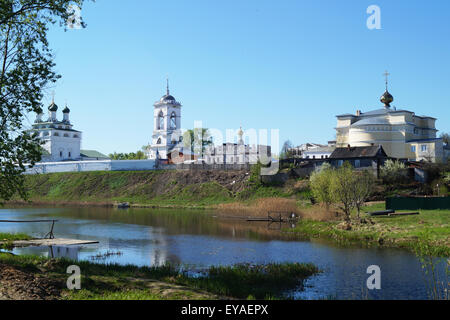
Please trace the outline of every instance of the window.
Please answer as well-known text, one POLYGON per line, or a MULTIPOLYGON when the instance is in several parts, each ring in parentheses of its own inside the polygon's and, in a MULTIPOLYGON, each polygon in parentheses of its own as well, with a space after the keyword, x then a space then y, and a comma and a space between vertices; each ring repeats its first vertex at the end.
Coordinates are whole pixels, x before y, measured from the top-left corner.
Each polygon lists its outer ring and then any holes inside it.
POLYGON ((170 119, 170 127, 171 129, 175 129, 177 128, 176 123, 176 113, 174 112, 172 112, 170 119))
POLYGON ((416 152, 416 146, 411 146, 411 152, 414 153, 416 152))
POLYGON ((159 146, 162 142, 161 138, 158 138, 157 143, 159 146))
POLYGON ((63 152, 61 150, 60 153, 59 152, 61 159, 63 156, 63 152))
POLYGON ((343 160, 338 160, 338 165, 340 168, 343 164, 343 160))
POLYGON ((78 138, 78 135, 76 134, 72 137, 77 138, 78 138))
POLYGON ((420 131, 416 128, 414 128, 414 134, 416 134, 416 136, 419 132, 420 131))
POLYGON ((164 128, 164 115, 162 111, 161 111, 158 116, 158 130, 163 130, 164 128))
POLYGON ((360 160, 355 160, 355 168, 360 168, 360 160))
POLYGON ((422 152, 426 152, 427 150, 427 145, 421 145, 421 150, 422 152))
POLYGON ((59 136, 59 133, 56 132, 55 134, 54 132, 54 136, 59 136))
POLYGON ((69 159, 71 156, 71 152, 68 153, 69 159))

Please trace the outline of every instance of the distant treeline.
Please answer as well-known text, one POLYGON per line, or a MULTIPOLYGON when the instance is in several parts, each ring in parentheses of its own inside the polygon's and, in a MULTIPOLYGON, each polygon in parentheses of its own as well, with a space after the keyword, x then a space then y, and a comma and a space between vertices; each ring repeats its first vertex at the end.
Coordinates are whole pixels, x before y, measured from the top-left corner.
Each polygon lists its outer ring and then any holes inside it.
POLYGON ((126 153, 119 153, 115 152, 111 154, 108 155, 109 158, 113 160, 141 160, 146 159, 146 156, 144 152, 140 150, 136 152, 126 153))

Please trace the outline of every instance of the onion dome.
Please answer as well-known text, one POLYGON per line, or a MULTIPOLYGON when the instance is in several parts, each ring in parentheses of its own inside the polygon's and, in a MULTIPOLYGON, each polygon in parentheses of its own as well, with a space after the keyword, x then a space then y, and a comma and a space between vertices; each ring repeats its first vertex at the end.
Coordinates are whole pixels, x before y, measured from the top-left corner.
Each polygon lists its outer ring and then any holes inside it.
POLYGON ((384 94, 381 96, 380 101, 384 104, 386 108, 390 108, 390 102, 391 104, 394 100, 394 97, 386 90, 384 94))
POLYGON ((56 112, 58 109, 58 107, 53 101, 50 106, 49 105, 48 110, 52 112, 56 112))
POLYGON ((63 112, 62 110, 63 114, 70 113, 70 110, 67 106, 66 104, 66 106, 63 110, 63 112))

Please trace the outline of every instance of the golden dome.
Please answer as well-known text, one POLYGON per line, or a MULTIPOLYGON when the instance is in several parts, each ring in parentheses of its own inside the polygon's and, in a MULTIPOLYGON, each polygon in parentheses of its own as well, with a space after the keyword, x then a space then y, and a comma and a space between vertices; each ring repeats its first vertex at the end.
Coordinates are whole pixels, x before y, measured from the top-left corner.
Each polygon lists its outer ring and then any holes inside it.
POLYGON ((394 100, 394 97, 386 90, 384 94, 381 96, 380 101, 384 104, 386 108, 390 108, 390 102, 391 104, 394 100))

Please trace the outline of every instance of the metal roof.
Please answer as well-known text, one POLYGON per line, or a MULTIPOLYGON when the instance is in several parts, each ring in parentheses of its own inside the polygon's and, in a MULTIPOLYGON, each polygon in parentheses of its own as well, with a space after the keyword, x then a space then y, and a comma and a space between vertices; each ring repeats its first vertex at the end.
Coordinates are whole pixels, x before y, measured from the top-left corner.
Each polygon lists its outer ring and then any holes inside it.
POLYGON ((352 147, 336 148, 334 152, 331 154, 330 159, 338 159, 361 158, 365 158, 384 157, 388 157, 381 145, 375 145, 377 146, 357 147, 352 147))
POLYGON ((109 157, 95 150, 80 150, 80 154, 82 157, 95 158, 100 158, 109 159, 109 157))

